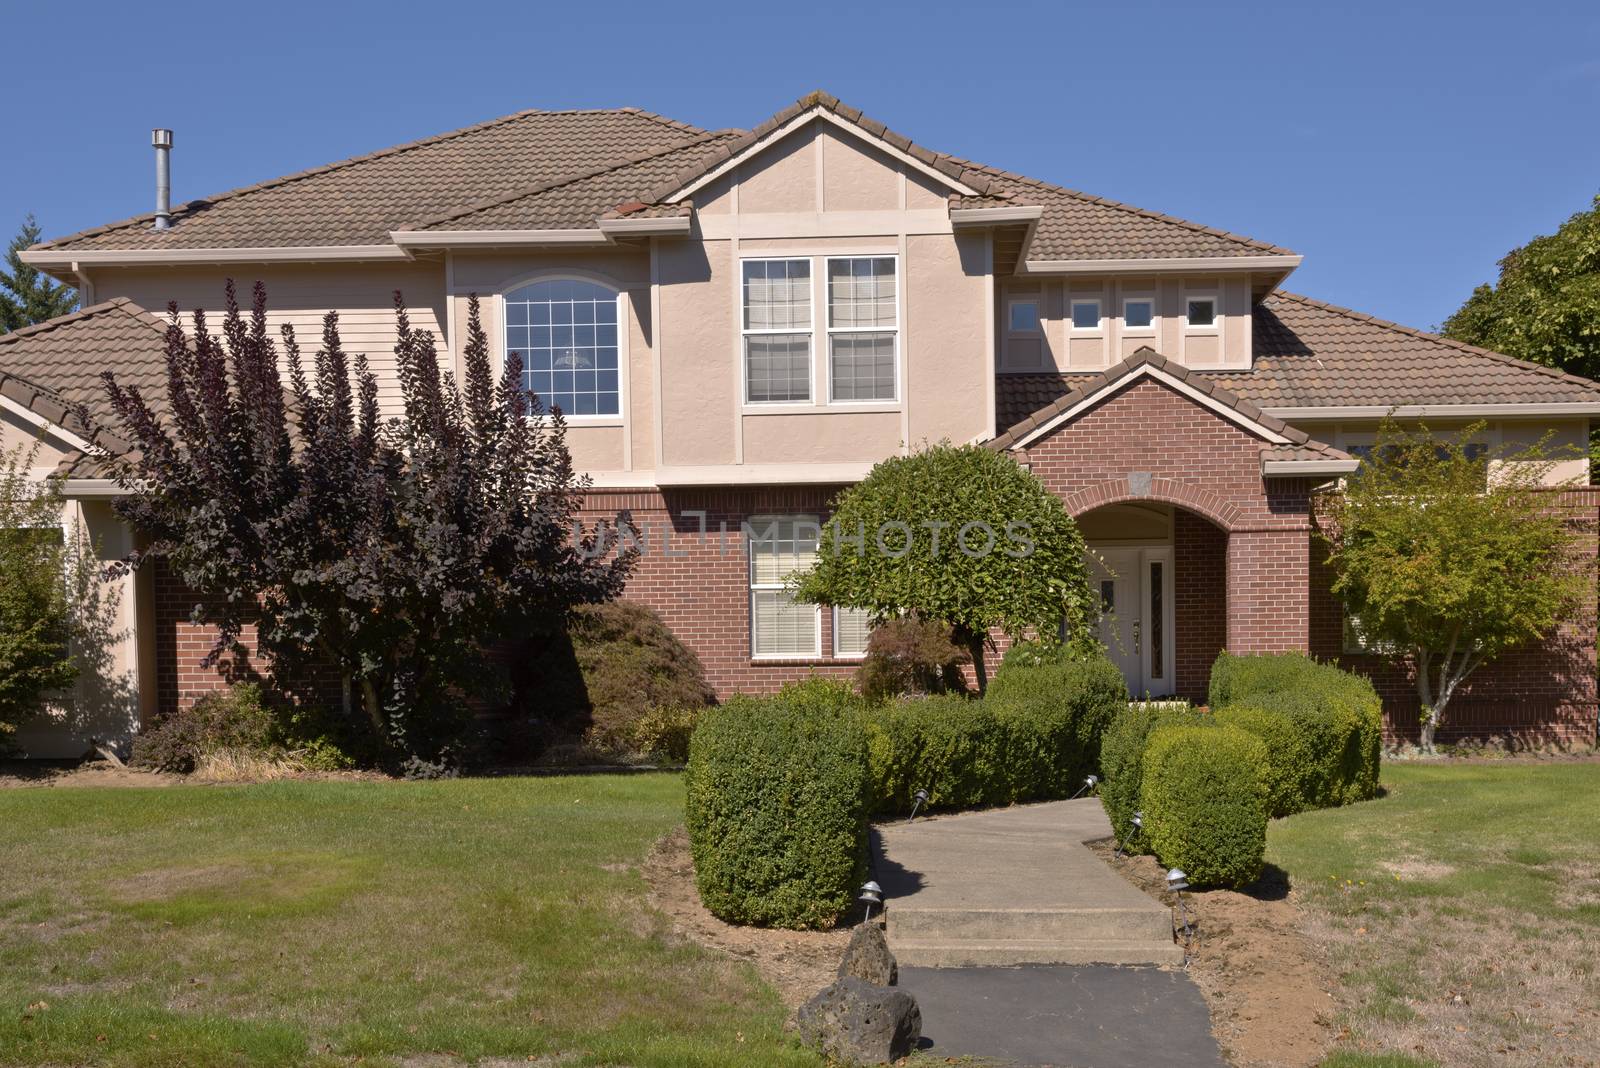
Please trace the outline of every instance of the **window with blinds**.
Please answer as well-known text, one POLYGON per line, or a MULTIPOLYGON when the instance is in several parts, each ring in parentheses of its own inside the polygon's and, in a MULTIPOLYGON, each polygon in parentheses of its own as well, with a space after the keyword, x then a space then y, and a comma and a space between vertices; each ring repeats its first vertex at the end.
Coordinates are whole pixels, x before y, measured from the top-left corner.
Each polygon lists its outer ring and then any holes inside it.
POLYGON ((792 572, 809 568, 816 560, 821 526, 816 516, 759 516, 749 519, 749 537, 752 656, 760 658, 805 658, 821 656, 821 616, 817 605, 796 601, 785 585, 792 572))
POLYGON ((871 629, 871 616, 864 610, 836 607, 833 611, 833 651, 835 656, 841 658, 857 658, 865 656, 871 629))
POLYGON ((830 362, 831 401, 893 401, 897 395, 897 365, 898 305, 895 257, 850 257, 828 259, 828 335, 830 362))
POLYGON ((812 317, 811 264, 808 259, 785 260, 748 260, 743 263, 742 290, 746 402, 751 403, 788 403, 811 401, 811 369, 812 317))

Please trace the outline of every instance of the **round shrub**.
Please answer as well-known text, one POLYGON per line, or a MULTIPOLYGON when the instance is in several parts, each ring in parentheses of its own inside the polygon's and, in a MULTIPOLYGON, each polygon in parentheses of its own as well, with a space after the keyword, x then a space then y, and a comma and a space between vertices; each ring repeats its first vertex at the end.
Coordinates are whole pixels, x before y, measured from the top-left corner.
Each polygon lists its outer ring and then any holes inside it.
POLYGON ((1102 739, 1100 761, 1102 776, 1099 794, 1117 839, 1128 852, 1147 852, 1148 844, 1144 835, 1136 831, 1131 821, 1134 814, 1142 808, 1141 795, 1146 746, 1151 733, 1158 727, 1179 724, 1202 727, 1213 725, 1213 721, 1185 705, 1142 702, 1125 706, 1112 720, 1102 739))
POLYGON ((878 703, 902 696, 965 691, 962 668, 971 661, 969 653, 954 641, 949 625, 910 616, 888 620, 874 627, 868 641, 866 656, 857 672, 857 686, 868 701, 878 703))
POLYGON ((207 693, 192 706, 162 715, 140 731, 133 741, 132 763, 161 771, 187 774, 192 772, 207 753, 229 750, 263 754, 273 749, 277 734, 274 714, 265 703, 261 687, 254 683, 242 683, 226 689, 207 693))
POLYGON ((1264 857, 1267 814, 1261 771, 1268 758, 1263 741, 1236 727, 1167 726, 1152 732, 1146 749, 1141 792, 1145 826, 1152 850, 1165 866, 1181 868, 1195 885, 1241 888, 1258 878, 1264 857))
POLYGON ((1050 797, 1075 790, 1084 776, 1099 769, 1102 739, 1111 722, 1128 707, 1128 692, 1121 672, 1101 651, 1087 656, 1034 657, 1013 659, 1009 653, 984 696, 1004 718, 1030 720, 1032 729, 1012 733, 1026 745, 1043 748, 1012 753, 1009 763, 1018 779, 1018 799, 1050 797))
POLYGON ((1261 740, 1265 748, 1266 759, 1262 769, 1262 777, 1268 815, 1275 818, 1290 815, 1316 806, 1318 802, 1315 794, 1322 777, 1317 761, 1314 735, 1285 713, 1253 705, 1234 705, 1214 712, 1214 719, 1218 724, 1240 728, 1261 740))
POLYGON ((729 922, 803 929, 829 926, 849 907, 866 871, 867 740, 861 723, 861 701, 847 686, 816 680, 788 687, 772 698, 735 697, 723 706, 706 709, 692 734, 686 777, 686 818, 700 898, 712 913, 729 922))

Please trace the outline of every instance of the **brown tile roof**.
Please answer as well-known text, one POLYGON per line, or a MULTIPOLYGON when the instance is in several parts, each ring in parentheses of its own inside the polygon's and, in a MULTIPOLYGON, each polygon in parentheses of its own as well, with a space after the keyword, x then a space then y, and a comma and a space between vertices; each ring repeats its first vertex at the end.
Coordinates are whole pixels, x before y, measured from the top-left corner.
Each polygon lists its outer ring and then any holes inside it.
POLYGON ((702 137, 703 130, 640 110, 626 109, 591 111, 525 111, 488 122, 186 203, 174 209, 172 229, 153 231, 150 213, 47 243, 57 249, 129 249, 321 246, 388 244, 388 232, 469 204, 594 171, 608 165, 702 137))
POLYGON ((1304 462, 1324 460, 1347 460, 1352 459, 1349 454, 1331 446, 1313 440, 1303 445, 1266 445, 1260 450, 1262 461, 1285 462, 1304 462))
MULTIPOLYGON (((1531 403, 1600 403, 1600 383, 1451 340, 1292 293, 1277 290, 1256 306, 1253 324, 1254 364, 1251 370, 1190 372, 1262 407, 1273 408, 1531 403)), ((1085 385, 1084 376, 1053 373, 998 374, 996 401, 997 430, 1006 431, 1085 385)))
MULTIPOLYGON (((1328 451, 1331 447, 1314 441, 1306 434, 1281 420, 1266 414, 1257 406, 1197 372, 1168 359, 1146 345, 1125 359, 1102 372, 1088 376, 1078 376, 1069 383, 1067 391, 1008 426, 1006 430, 986 444, 997 450, 1012 448, 1030 433, 1070 409, 1084 399, 1116 385, 1147 366, 1164 372, 1217 403, 1271 432, 1283 436, 1293 445, 1328 451)), ((1000 375, 1001 384, 1007 378, 1020 376, 1000 375)))
POLYGON ((1258 304, 1253 323, 1255 362, 1252 371, 1212 373, 1217 382, 1267 407, 1291 407, 1600 402, 1600 383, 1397 324, 1297 294, 1277 290, 1258 304))
POLYGON ((136 387, 158 412, 166 401, 165 328, 161 321, 127 299, 120 298, 0 336, 0 390, 45 419, 118 455, 128 452, 132 446, 108 426, 115 422, 100 374, 111 369, 125 387, 136 387))
POLYGON ((873 140, 907 153, 935 170, 977 191, 962 206, 1039 205, 1044 210, 1028 258, 1042 260, 1257 255, 1287 251, 1274 245, 1092 196, 928 149, 820 90, 802 98, 748 132, 722 131, 715 134, 641 110, 529 111, 180 205, 171 230, 154 231, 149 214, 55 240, 42 246, 62 250, 131 250, 388 244, 390 230, 588 228, 596 216, 652 217, 684 214, 685 206, 662 204, 666 197, 815 106, 825 108, 873 140))

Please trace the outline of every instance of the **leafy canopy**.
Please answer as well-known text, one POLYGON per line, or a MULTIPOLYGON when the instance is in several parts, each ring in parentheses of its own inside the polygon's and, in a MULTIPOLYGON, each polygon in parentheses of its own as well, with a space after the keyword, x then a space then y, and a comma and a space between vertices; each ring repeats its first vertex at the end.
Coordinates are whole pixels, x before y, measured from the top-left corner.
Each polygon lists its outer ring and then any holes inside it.
POLYGON ((1438 438, 1425 428, 1404 428, 1391 421, 1382 427, 1370 457, 1342 491, 1319 500, 1318 533, 1329 547, 1334 589, 1368 647, 1415 670, 1427 746, 1459 684, 1479 666, 1510 650, 1542 639, 1583 607, 1593 588, 1593 558, 1581 555, 1572 522, 1548 484, 1556 461, 1542 442, 1519 450, 1482 450, 1473 443, 1484 432, 1481 424, 1438 438))
POLYGON ((982 685, 982 643, 990 628, 1020 636, 1029 631, 1053 638, 1065 619, 1069 634, 1084 635, 1093 614, 1083 539, 1060 500, 1008 457, 978 445, 955 446, 945 442, 878 463, 863 481, 841 493, 822 532, 817 565, 798 580, 797 595, 801 600, 866 610, 881 620, 909 613, 948 624, 973 654, 982 685))
POLYGON ((70 312, 78 303, 75 289, 54 282, 36 268, 22 262, 19 253, 37 243, 42 233, 31 213, 9 245, 5 258, 6 269, 0 271, 0 334, 11 332, 70 312))
POLYGON ((449 751, 470 717, 466 700, 486 677, 483 646, 529 627, 556 628, 571 605, 608 600, 619 592, 635 557, 598 551, 607 530, 574 536, 585 482, 573 473, 559 410, 543 418, 537 400, 520 388, 520 358, 513 352, 496 383, 475 297, 470 303, 462 389, 442 368, 432 335, 411 328, 400 294, 395 294, 398 341, 395 352, 405 414, 385 424, 380 417, 376 381, 362 356, 349 357, 342 348, 336 312, 325 316, 321 346, 307 370, 292 326, 281 329, 288 384, 280 379, 278 347, 267 332, 265 291, 258 283, 248 318, 228 283, 221 337, 211 335, 204 312, 195 312, 191 339, 171 305, 166 351, 168 404, 162 412, 108 374, 107 389, 124 430, 140 447, 120 477, 129 493, 117 510, 150 540, 129 562, 161 557, 197 596, 193 619, 219 625, 207 664, 238 650, 244 626, 252 621, 279 682, 300 683, 331 667, 344 682, 346 713, 353 712, 353 691, 378 742, 393 754, 432 758, 449 751))
POLYGON ((1552 235, 1539 236, 1502 258, 1497 282, 1479 286, 1461 308, 1444 323, 1443 331, 1448 337, 1588 377, 1600 377, 1600 198, 1598 194, 1590 209, 1574 214, 1552 235))

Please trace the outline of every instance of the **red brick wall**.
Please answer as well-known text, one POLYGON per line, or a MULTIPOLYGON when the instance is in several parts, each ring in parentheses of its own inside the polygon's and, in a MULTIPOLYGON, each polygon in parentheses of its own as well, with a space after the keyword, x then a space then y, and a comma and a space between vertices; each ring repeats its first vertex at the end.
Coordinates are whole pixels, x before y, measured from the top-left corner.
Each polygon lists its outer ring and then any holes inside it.
POLYGON ((1174 514, 1174 621, 1176 633, 1176 696, 1199 703, 1206 699, 1211 667, 1227 640, 1226 570, 1228 537, 1226 532, 1196 515, 1180 508, 1174 514))
MULTIPOLYGON (((222 689, 235 682, 260 678, 252 657, 226 656, 212 668, 203 668, 200 663, 211 650, 217 631, 215 625, 190 623, 191 613, 196 603, 204 603, 206 599, 193 594, 172 572, 164 560, 154 561, 155 649, 158 712, 163 714, 191 705, 207 693, 222 689)), ((253 654, 257 649, 254 625, 247 625, 240 637, 253 654)))

